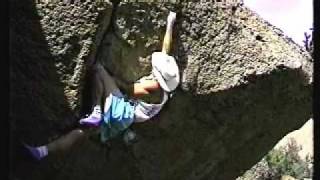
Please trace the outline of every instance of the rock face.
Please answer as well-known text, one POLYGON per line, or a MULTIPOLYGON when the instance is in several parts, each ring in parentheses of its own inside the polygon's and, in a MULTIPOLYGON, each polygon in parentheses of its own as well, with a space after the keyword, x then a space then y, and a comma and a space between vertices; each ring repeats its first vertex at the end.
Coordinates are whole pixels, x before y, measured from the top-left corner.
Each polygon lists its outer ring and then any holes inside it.
POLYGON ((257 162, 287 133, 302 126, 311 116, 311 105, 312 67, 310 55, 288 38, 278 29, 263 20, 239 2, 228 4, 200 1, 200 3, 107 3, 96 3, 88 2, 71 5, 58 4, 37 6, 30 2, 12 3, 10 11, 10 74, 11 88, 10 120, 12 131, 12 178, 21 179, 99 179, 234 179, 257 162), (94 142, 89 138, 76 146, 66 155, 52 156, 38 164, 33 164, 18 157, 19 151, 15 145, 18 139, 37 145, 47 142, 71 128, 79 113, 82 94, 86 69, 94 61, 99 61, 116 76, 128 81, 134 81, 140 77, 149 73, 151 64, 150 58, 151 52, 160 50, 165 30, 166 18, 170 10, 177 12, 172 54, 177 60, 181 73, 182 81, 173 98, 153 121, 131 126, 138 136, 138 142, 130 146, 124 146, 120 137, 112 142, 109 148, 94 142))

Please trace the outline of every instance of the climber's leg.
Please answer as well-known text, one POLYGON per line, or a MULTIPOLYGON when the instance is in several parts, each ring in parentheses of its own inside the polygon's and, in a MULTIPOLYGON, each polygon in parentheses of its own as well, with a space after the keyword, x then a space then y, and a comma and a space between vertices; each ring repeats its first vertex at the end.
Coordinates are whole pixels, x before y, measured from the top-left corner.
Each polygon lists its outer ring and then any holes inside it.
POLYGON ((91 96, 93 105, 100 105, 102 104, 102 100, 104 97, 104 88, 105 88, 102 80, 99 74, 100 68, 99 68, 95 66, 93 69, 92 86, 91 96))
POLYGON ((24 147, 28 150, 32 157, 38 160, 40 160, 49 155, 49 153, 53 153, 66 151, 67 150, 79 140, 83 137, 84 137, 84 133, 82 130, 78 129, 76 129, 61 137, 46 145, 39 146, 37 147, 33 147, 26 144, 24 144, 24 147))
POLYGON ((106 71, 102 65, 98 64, 96 65, 97 71, 97 75, 100 79, 103 85, 104 90, 103 97, 104 98, 109 96, 110 94, 111 93, 115 94, 120 93, 119 89, 116 84, 112 76, 106 71))
POLYGON ((97 63, 93 68, 93 73, 92 88, 93 86, 92 95, 93 103, 94 107, 92 112, 89 117, 84 118, 80 120, 80 124, 87 125, 95 127, 97 127, 100 125, 102 118, 102 110, 105 104, 106 99, 110 94, 111 93, 119 95, 121 94, 113 79, 101 64, 97 63))
POLYGON ((55 152, 63 151, 67 150, 79 140, 83 137, 84 137, 84 131, 80 129, 76 129, 74 130, 73 130, 67 134, 50 143, 47 145, 48 149, 48 153, 55 152))
POLYGON ((80 119, 79 123, 83 125, 93 126, 94 127, 98 127, 100 124, 102 118, 102 114, 103 101, 105 97, 104 93, 105 89, 103 82, 100 76, 101 76, 99 72, 101 71, 99 67, 95 66, 94 66, 92 70, 93 75, 92 76, 92 80, 90 81, 92 89, 91 92, 91 96, 92 100, 91 101, 94 107, 93 106, 93 110, 89 116, 85 118, 80 119))

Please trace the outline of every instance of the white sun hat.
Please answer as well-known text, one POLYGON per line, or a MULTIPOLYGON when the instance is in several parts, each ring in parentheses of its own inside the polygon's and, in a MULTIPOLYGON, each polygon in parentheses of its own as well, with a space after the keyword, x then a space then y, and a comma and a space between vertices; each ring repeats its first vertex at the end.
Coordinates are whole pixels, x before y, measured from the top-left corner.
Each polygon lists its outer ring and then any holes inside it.
POLYGON ((174 58, 175 57, 170 56, 165 53, 161 52, 154 52, 152 55, 152 72, 155 77, 160 85, 165 91, 170 92, 174 90, 175 90, 179 83, 179 69, 174 58))

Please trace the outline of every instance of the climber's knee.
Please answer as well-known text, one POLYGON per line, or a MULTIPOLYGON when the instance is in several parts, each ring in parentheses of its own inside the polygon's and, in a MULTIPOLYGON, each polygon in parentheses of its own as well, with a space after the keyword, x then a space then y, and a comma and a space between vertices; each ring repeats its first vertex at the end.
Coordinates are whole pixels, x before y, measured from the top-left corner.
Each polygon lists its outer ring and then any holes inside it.
POLYGON ((82 136, 84 133, 85 132, 81 129, 76 129, 75 132, 80 135, 82 136))

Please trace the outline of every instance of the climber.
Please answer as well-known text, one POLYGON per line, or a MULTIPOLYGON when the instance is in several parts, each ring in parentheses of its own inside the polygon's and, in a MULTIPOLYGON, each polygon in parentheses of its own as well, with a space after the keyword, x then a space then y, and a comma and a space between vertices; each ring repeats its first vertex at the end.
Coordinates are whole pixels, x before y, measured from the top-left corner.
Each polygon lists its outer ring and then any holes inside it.
MULTIPOLYGON (((93 110, 89 116, 81 119, 79 122, 81 126, 86 126, 100 128, 100 140, 103 143, 119 135, 129 128, 132 123, 136 123, 143 122, 150 119, 160 112, 163 106, 168 100, 170 92, 175 90, 179 83, 179 70, 175 60, 173 57, 168 55, 172 38, 172 34, 173 26, 176 16, 175 12, 170 12, 167 21, 167 26, 164 38, 162 52, 154 52, 151 57, 152 61, 152 72, 147 76, 142 77, 136 82, 132 84, 125 83, 117 78, 111 76, 99 62, 93 66, 93 79, 92 81, 94 90, 92 92, 93 110), (148 96, 154 91, 160 91, 162 95, 162 99, 160 103, 147 103, 142 100, 143 96, 148 96), (124 95, 120 90, 125 91, 124 95)), ((35 147, 24 144, 24 145, 33 158, 39 160, 47 156, 49 153, 54 152, 63 151, 70 148, 72 145, 84 136, 84 130, 80 129, 76 129, 46 145, 35 147)))

